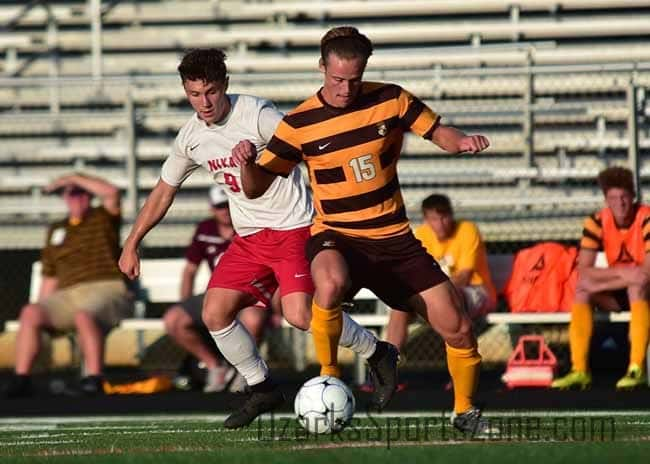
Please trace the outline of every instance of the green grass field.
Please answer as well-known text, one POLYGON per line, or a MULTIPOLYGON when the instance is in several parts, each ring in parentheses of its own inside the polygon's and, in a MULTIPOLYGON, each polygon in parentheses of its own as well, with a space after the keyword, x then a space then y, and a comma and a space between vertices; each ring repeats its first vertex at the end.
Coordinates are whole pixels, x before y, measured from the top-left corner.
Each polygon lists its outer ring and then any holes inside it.
POLYGON ((493 413, 487 416, 500 432, 488 440, 473 440, 455 433, 447 424, 448 418, 435 413, 363 417, 357 417, 351 426, 338 435, 309 435, 289 416, 267 417, 240 431, 227 431, 221 426, 223 416, 162 416, 119 417, 0 419, 0 463, 150 463, 247 463, 262 462, 266 464, 303 462, 318 463, 351 462, 445 462, 493 462, 497 463, 548 462, 592 463, 597 462, 647 462, 650 457, 650 412, 523 412, 512 413, 493 413))

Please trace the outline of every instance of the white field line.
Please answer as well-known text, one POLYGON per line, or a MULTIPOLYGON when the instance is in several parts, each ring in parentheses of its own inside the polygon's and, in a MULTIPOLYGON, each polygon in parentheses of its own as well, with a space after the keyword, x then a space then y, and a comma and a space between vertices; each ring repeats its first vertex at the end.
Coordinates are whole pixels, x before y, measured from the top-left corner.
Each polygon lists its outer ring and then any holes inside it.
MULTIPOLYGON (((65 417, 59 416, 33 417, 10 417, 0 418, 0 425, 13 425, 24 426, 28 424, 51 425, 122 422, 126 423, 139 422, 167 422, 172 421, 221 422, 227 418, 229 414, 167 414, 163 415, 84 416, 65 417)), ((496 411, 486 410, 484 416, 489 417, 592 417, 615 416, 637 416, 646 417, 650 416, 650 410, 548 410, 542 411, 526 410, 496 411)), ((391 411, 381 414, 373 414, 372 417, 376 419, 392 418, 429 417, 435 418, 442 417, 443 411, 411 411, 405 412, 391 411)), ((275 418, 282 419, 296 417, 293 413, 282 412, 274 414, 275 418)), ((357 417, 364 418, 363 411, 357 411, 357 417)), ((271 417, 268 413, 261 417, 266 420, 271 417)), ((445 417, 450 417, 450 412, 444 411, 445 417)))
POLYGON ((38 441, 24 440, 20 440, 22 441, 6 442, 0 441, 0 446, 16 446, 51 445, 69 444, 76 443, 81 443, 81 440, 50 440, 44 441, 36 440, 38 441))
MULTIPOLYGON (((156 434, 160 435, 217 433, 221 435, 220 439, 229 442, 259 442, 261 436, 263 441, 291 441, 293 429, 286 430, 281 427, 256 427, 246 430, 228 430, 221 428, 212 429, 194 428, 190 429, 168 428, 152 428, 152 426, 140 426, 136 424, 132 426, 122 426, 118 428, 106 427, 75 427, 58 429, 56 433, 51 434, 47 433, 34 435, 21 435, 15 438, 23 440, 42 438, 53 438, 66 437, 71 438, 116 435, 152 435, 156 434), (228 435, 243 434, 243 437, 228 437, 228 435)), ((386 428, 389 424, 378 425, 355 425, 352 429, 358 432, 380 430, 388 432, 386 428)), ((422 425, 418 423, 392 423, 391 426, 397 426, 400 431, 421 429, 422 425)), ((648 425, 648 422, 632 421, 626 421, 624 425, 648 425)), ((310 441, 319 439, 316 435, 311 434, 306 438, 301 436, 302 440, 310 441)), ((321 439, 326 441, 330 435, 323 434, 321 439)), ((9 443, 0 441, 0 445, 9 443)))
MULTIPOLYGON (((194 422, 198 424, 219 424, 228 416, 224 415, 209 415, 179 414, 180 415, 112 416, 43 417, 14 418, 0 418, 0 432, 41 431, 56 430, 60 432, 70 430, 126 430, 130 431, 141 430, 157 430, 179 422, 194 422), (100 423, 109 425, 90 425, 100 423), (142 424, 147 421, 151 424, 142 424)), ((650 417, 650 411, 644 410, 632 410, 628 411, 614 410, 590 411, 581 410, 571 411, 513 411, 487 411, 484 417, 491 418, 516 417, 529 418, 597 417, 601 418, 635 416, 633 420, 624 422, 631 425, 642 425, 647 423, 640 419, 650 417)), ((398 419, 417 418, 429 418, 438 419, 443 417, 441 412, 423 412, 395 412, 372 415, 373 419, 380 421, 390 418, 398 419)), ((274 415, 275 420, 290 419, 296 417, 291 413, 279 413, 274 415)), ((271 430, 264 427, 258 429, 255 422, 251 427, 256 432, 262 432, 271 430)), ((213 431, 226 432, 238 432, 218 428, 213 431)), ((270 419, 271 415, 266 414, 261 419, 270 419)), ((357 414, 357 418, 364 419, 364 414, 357 414)), ((445 420, 450 416, 445 413, 445 420)), ((196 432, 207 432, 203 429, 196 432)))

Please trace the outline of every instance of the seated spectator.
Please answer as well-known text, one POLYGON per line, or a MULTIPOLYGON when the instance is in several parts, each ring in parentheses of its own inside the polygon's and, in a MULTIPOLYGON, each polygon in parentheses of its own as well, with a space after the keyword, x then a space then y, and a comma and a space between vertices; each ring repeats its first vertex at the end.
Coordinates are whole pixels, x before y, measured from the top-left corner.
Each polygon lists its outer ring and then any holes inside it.
POLYGON ((608 311, 630 310, 631 315, 629 327, 630 357, 626 373, 616 384, 616 389, 631 389, 646 384, 646 374, 644 366, 650 326, 648 299, 650 272, 650 206, 635 202, 635 189, 632 171, 621 167, 612 167, 599 172, 598 181, 604 195, 605 207, 585 219, 578 257, 578 278, 569 328, 569 335, 572 367, 570 373, 554 381, 551 387, 560 389, 577 388, 589 388, 592 378, 588 368, 589 347, 593 328, 593 306, 608 311), (598 251, 604 251, 609 268, 596 268, 595 264, 598 251))
MULTIPOLYGON (((186 262, 182 273, 180 294, 182 302, 167 309, 163 317, 167 333, 178 344, 198 359, 208 369, 203 392, 219 392, 224 390, 230 385, 232 390, 242 389, 242 378, 233 367, 228 365, 223 359, 202 319, 202 312, 204 293, 193 295, 195 277, 201 262, 205 260, 212 271, 229 244, 234 232, 229 211, 227 196, 220 187, 215 185, 211 188, 209 197, 212 216, 204 220, 197 225, 192 241, 186 251, 186 262)), ((252 335, 259 342, 262 335, 267 314, 263 307, 253 306, 244 309, 239 315, 239 319, 252 335)))
POLYGON ((132 314, 132 302, 117 263, 119 257, 121 216, 119 188, 102 179, 80 174, 71 174, 59 178, 46 187, 46 192, 60 192, 68 210, 68 217, 50 225, 41 257, 43 277, 37 302, 23 307, 19 320, 20 324, 16 340, 15 376, 11 380, 5 395, 11 397, 30 396, 33 392, 31 373, 34 362, 41 348, 41 331, 61 333, 76 330, 80 349, 83 356, 86 376, 81 379, 81 391, 88 394, 103 393, 102 383, 104 340, 109 331, 124 318, 132 314), (101 206, 91 207, 92 196, 97 196, 101 201, 101 206))
MULTIPOLYGON (((463 296, 465 309, 472 319, 477 318, 493 310, 496 306, 497 294, 490 275, 485 247, 476 224, 465 220, 456 220, 450 200, 446 195, 432 194, 423 200, 422 209, 424 224, 415 229, 414 233, 426 249, 436 260, 463 296)), ((401 349, 407 337, 407 329, 410 322, 410 313, 392 310, 387 328, 386 340, 401 349)))

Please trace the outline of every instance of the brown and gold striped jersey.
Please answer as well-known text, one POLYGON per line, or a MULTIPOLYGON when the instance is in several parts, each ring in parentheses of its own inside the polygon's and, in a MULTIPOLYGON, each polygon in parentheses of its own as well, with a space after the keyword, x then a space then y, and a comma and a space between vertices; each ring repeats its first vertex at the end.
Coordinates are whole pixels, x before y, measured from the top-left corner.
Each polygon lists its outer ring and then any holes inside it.
POLYGON ((58 288, 62 289, 78 283, 124 278, 117 265, 119 257, 119 230, 121 223, 121 215, 112 215, 102 207, 92 208, 80 224, 73 225, 66 219, 51 225, 47 235, 47 242, 41 254, 43 275, 58 278, 58 288))
POLYGON ((257 162, 264 170, 286 177, 300 161, 304 160, 308 168, 316 212, 312 234, 331 229, 350 236, 378 239, 401 235, 410 231, 397 175, 396 164, 401 152, 404 132, 409 130, 431 141, 440 117, 411 94, 394 84, 364 82, 360 94, 352 105, 345 108, 335 108, 326 103, 319 92, 301 104, 283 118, 269 144, 257 162))
POLYGON ((605 252, 609 266, 632 264, 640 265, 644 260, 646 254, 650 252, 650 206, 640 204, 635 206, 636 210, 634 220, 630 227, 624 229, 617 227, 612 213, 609 208, 604 208, 585 219, 582 237, 580 244, 581 248, 605 252))

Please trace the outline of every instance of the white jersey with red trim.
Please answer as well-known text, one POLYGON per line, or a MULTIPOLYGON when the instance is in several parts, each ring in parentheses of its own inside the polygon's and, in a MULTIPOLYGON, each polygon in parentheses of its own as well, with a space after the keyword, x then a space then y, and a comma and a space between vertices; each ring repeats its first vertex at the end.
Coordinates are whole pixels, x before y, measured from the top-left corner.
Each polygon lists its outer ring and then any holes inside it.
POLYGON ((254 144, 259 156, 272 136, 283 115, 268 100, 246 95, 227 95, 231 103, 231 110, 227 117, 218 123, 208 125, 195 113, 179 131, 171 153, 162 166, 161 179, 171 186, 179 186, 196 169, 201 166, 211 174, 216 183, 223 187, 228 196, 233 226, 240 236, 250 235, 263 229, 288 230, 311 225, 313 216, 313 202, 298 167, 286 178, 278 176, 262 196, 255 199, 247 199, 241 186, 240 169, 235 163, 231 154, 232 148, 242 140, 248 140, 254 144))

